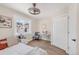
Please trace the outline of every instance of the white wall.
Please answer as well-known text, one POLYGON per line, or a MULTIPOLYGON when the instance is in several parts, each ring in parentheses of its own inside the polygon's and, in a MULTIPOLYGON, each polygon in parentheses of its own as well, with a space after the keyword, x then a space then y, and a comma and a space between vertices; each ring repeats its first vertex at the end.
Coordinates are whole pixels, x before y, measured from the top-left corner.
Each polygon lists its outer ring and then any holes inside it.
MULTIPOLYGON (((51 40, 49 39, 47 40, 50 40, 53 45, 53 18, 60 16, 67 15, 68 13, 68 8, 63 8, 65 9, 60 9, 60 10, 56 12, 58 13, 52 14, 52 17, 48 18, 44 19, 46 18, 42 19, 40 19, 39 23, 38 27, 39 25, 39 32, 42 32, 43 28, 42 29, 43 24, 46 24, 47 26, 47 30, 50 32, 51 36, 51 40)), ((52 13, 52 12, 51 11, 51 13, 52 13)), ((44 16, 44 15, 43 14, 43 16, 44 16)), ((60 42, 61 42, 61 41, 60 40, 60 42)))
MULTIPOLYGON (((0 7, 0 15, 4 15, 5 16, 13 18, 12 19, 12 28, 0 28, 0 39, 4 38, 8 38, 13 36, 14 34, 14 16, 15 16, 14 12, 8 9, 1 6, 0 7)), ((8 39, 8 45, 10 45, 16 43, 18 41, 15 39, 8 39), (12 40, 13 42, 14 43, 11 42, 12 40)))
POLYGON ((79 4, 77 4, 77 53, 79 56, 79 4))
POLYGON ((52 19, 50 18, 46 19, 41 19, 39 22, 39 30, 41 33, 43 29, 43 25, 46 25, 46 31, 47 29, 50 33, 51 31, 51 23, 52 19))
MULTIPOLYGON (((16 26, 16 19, 19 19, 20 18, 25 20, 30 19, 30 20, 32 19, 27 16, 23 14, 9 8, 3 7, 5 6, 0 6, 0 15, 4 15, 5 16, 13 18, 12 19, 12 28, 0 28, 0 39, 4 38, 8 38, 7 41, 8 39, 8 44, 9 46, 17 43, 17 41, 14 36, 15 36, 15 34, 16 28, 15 30, 16 26)), ((35 29, 34 27, 32 31, 36 30, 35 29)), ((32 25, 33 27, 34 23, 32 23, 32 25)), ((32 20, 33 22, 33 19, 32 20)))
MULTIPOLYGON (((39 20, 38 27, 39 27, 38 30, 41 34, 43 30, 45 30, 47 30, 51 36, 51 31, 52 23, 52 19, 50 18, 45 18, 47 19, 43 19, 39 20), (46 25, 46 28, 44 29, 44 27, 43 29, 44 25, 46 25)), ((49 39, 44 39, 49 41, 51 40, 49 39)))
POLYGON ((32 29, 33 35, 34 33, 39 31, 39 25, 38 27, 39 23, 39 20, 38 19, 34 19, 33 21, 32 19, 32 29))

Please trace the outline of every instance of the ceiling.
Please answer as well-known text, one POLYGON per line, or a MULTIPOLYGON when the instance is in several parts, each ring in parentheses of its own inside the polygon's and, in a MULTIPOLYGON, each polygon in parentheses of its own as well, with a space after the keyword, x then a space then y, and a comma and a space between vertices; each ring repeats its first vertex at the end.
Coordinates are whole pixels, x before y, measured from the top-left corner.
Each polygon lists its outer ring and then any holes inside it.
POLYGON ((28 15, 37 19, 43 19, 50 18, 51 17, 59 11, 63 9, 68 7, 70 5, 66 3, 37 3, 36 7, 40 9, 41 13, 38 15, 32 15, 28 13, 28 8, 32 7, 32 4, 30 3, 2 3, 4 4, 0 4, 2 5, 15 10, 25 14, 26 15, 28 15))

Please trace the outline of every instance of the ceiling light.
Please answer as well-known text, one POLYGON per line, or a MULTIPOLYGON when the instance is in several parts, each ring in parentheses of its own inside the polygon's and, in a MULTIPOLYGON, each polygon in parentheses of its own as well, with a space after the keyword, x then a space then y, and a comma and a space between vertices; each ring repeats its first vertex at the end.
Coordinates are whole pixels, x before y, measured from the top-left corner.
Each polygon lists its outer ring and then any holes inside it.
POLYGON ((29 13, 33 15, 37 15, 40 14, 40 9, 36 8, 36 3, 31 4, 34 6, 28 9, 29 13))

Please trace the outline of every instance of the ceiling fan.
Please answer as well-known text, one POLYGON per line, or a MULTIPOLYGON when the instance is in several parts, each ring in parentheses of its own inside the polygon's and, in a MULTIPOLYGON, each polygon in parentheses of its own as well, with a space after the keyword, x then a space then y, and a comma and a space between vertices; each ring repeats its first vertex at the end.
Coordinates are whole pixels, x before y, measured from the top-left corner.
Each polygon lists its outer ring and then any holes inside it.
POLYGON ((33 15, 37 15, 40 14, 40 9, 36 8, 36 3, 31 4, 34 6, 28 9, 29 13, 33 15))

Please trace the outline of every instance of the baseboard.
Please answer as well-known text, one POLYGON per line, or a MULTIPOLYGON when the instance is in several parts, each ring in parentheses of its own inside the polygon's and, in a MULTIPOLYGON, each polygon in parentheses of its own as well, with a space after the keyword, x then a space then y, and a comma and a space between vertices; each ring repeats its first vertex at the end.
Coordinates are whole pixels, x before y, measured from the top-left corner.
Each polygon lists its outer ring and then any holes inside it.
POLYGON ((41 40, 49 41, 50 43, 50 40, 42 39, 41 40))

